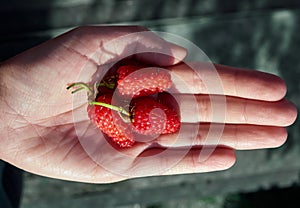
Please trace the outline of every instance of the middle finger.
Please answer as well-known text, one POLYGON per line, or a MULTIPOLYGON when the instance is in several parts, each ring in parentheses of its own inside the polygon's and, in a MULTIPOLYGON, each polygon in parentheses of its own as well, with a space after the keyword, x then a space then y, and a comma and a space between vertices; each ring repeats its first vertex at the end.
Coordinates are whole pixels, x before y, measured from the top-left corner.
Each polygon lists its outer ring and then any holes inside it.
POLYGON ((296 120, 297 111, 293 104, 284 99, 276 102, 270 102, 246 99, 233 97, 213 95, 185 95, 181 94, 175 96, 180 110, 181 122, 185 123, 208 122, 218 123, 241 124, 266 125, 271 126, 287 126, 292 124, 296 120))

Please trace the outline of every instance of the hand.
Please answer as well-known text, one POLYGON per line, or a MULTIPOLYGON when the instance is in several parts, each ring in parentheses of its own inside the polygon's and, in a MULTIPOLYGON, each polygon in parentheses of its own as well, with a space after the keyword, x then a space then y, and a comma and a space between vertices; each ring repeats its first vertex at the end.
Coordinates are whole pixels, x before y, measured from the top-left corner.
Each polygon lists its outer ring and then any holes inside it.
MULTIPOLYGON (((144 34, 145 28, 135 27, 84 27, 76 29, 29 50, 3 63, 0 69, 0 82, 1 86, 0 97, 1 112, 0 135, 0 158, 20 168, 37 174, 55 178, 77 181, 97 183, 106 183, 118 181, 134 177, 138 177, 156 174, 175 174, 212 171, 226 169, 233 165, 235 160, 234 149, 251 149, 275 147, 283 144, 287 136, 284 126, 290 125, 294 122, 296 115, 295 107, 287 101, 282 99, 286 91, 285 85, 278 77, 260 72, 251 71, 216 65, 226 96, 226 120, 213 120, 209 96, 198 93, 210 93, 189 67, 185 64, 175 65, 185 57, 186 51, 182 48, 167 42, 150 32, 144 34), (168 67, 174 75, 178 75, 190 84, 189 88, 182 87, 180 82, 174 84, 178 91, 178 98, 181 110, 182 127, 186 130, 191 129, 200 129, 192 138, 191 132, 181 132, 182 136, 178 140, 176 134, 161 136, 155 141, 137 145, 133 148, 119 150, 119 154, 115 154, 116 150, 107 145, 100 146, 87 140, 95 137, 83 138, 78 135, 78 128, 89 126, 93 128, 87 117, 83 116, 74 120, 74 114, 86 113, 86 99, 73 99, 71 94, 64 89, 68 83, 77 82, 89 82, 99 68, 114 62, 127 55, 144 50, 159 53, 163 52, 176 58, 170 58, 145 54, 138 54, 133 57, 138 60, 149 62, 168 67), (224 132, 218 140, 204 141, 211 121, 214 127, 220 122, 225 122, 224 132), (217 145, 206 160, 199 161, 199 155, 207 145, 217 145), (196 98, 199 108, 199 113, 192 112, 188 106, 192 98, 196 98), (167 149, 168 152, 161 157, 152 157, 167 149), (123 174, 110 168, 122 166, 123 174), (87 146, 95 145, 94 152, 87 152, 87 146), (120 155, 130 159, 121 162, 120 155), (174 166, 168 166, 169 161, 175 161, 174 166), (104 166, 108 164, 112 165, 108 168, 104 166), (132 175, 135 169, 140 169, 132 175), (103 159, 105 164, 101 166, 103 159)), ((201 79, 211 79, 210 74, 201 63, 191 63, 202 71, 201 79)))

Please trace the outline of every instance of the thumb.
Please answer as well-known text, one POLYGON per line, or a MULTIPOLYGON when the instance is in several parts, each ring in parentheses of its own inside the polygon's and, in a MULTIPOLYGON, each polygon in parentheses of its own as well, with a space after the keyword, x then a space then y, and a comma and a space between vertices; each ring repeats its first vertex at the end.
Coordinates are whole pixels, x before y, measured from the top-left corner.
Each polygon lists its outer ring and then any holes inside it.
POLYGON ((174 65, 184 60, 187 55, 187 50, 183 47, 179 46, 177 43, 179 39, 168 33, 162 32, 153 32, 148 30, 136 33, 134 34, 140 37, 136 43, 136 51, 135 51, 137 59, 143 62, 148 62, 152 64, 163 66, 174 65), (169 38, 172 42, 167 41, 161 37, 169 38))
POLYGON ((105 40, 100 47, 102 61, 101 59, 100 64, 105 64, 109 62, 113 62, 129 57, 134 57, 136 60, 153 64, 163 66, 172 65, 176 64, 180 62, 186 57, 187 53, 186 49, 176 44, 167 41, 162 38, 157 34, 151 31, 146 28, 140 27, 111 27, 110 30, 111 34, 107 33, 105 40), (116 36, 113 31, 119 31, 116 36))
POLYGON ((154 48, 148 49, 150 48, 142 48, 144 46, 140 46, 141 48, 138 48, 136 52, 140 52, 134 57, 139 61, 144 62, 161 66, 168 66, 177 64, 182 61, 186 56, 188 51, 184 48, 175 44, 166 41, 162 41, 162 45, 159 46, 161 47, 154 48))

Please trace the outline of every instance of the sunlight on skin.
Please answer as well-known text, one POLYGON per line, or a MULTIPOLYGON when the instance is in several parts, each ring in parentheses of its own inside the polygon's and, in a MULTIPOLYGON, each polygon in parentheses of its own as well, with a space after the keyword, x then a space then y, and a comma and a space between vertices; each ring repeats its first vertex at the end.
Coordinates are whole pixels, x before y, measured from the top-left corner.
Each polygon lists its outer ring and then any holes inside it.
MULTIPOLYGON (((192 94, 186 94, 179 83, 173 83, 183 101, 187 101, 189 96, 194 96, 200 106, 198 114, 190 114, 182 115, 182 126, 192 125, 199 131, 195 140, 189 137, 189 132, 185 132, 186 138, 172 145, 177 134, 164 135, 151 142, 138 144, 130 149, 119 149, 115 150, 129 157, 124 170, 131 171, 138 167, 146 167, 139 175, 121 175, 97 164, 88 154, 81 143, 76 132, 76 128, 87 126, 93 129, 87 117, 74 121, 74 113, 86 112, 86 99, 74 102, 73 96, 65 89, 67 84, 82 81, 87 81, 97 70, 99 65, 104 65, 122 55, 118 51, 126 51, 127 43, 131 45, 129 49, 148 47, 153 51, 161 52, 163 48, 173 55, 175 59, 162 59, 157 56, 145 55, 135 56, 137 60, 151 61, 158 65, 175 65, 186 56, 186 51, 182 48, 165 41, 151 33, 127 40, 122 36, 147 30, 141 27, 83 27, 69 32, 29 50, 1 64, 0 69, 0 110, 1 121, 0 142, 0 158, 24 170, 41 175, 68 180, 96 183, 108 183, 136 177, 155 175, 153 171, 148 174, 147 169, 157 169, 158 175, 206 172, 227 169, 233 165, 235 161, 234 149, 255 149, 276 147, 283 144, 287 136, 284 127, 292 124, 296 120, 297 112, 293 104, 283 99, 286 92, 286 86, 280 78, 265 73, 219 65, 215 65, 222 81, 227 102, 225 126, 224 133, 220 139, 220 144, 224 147, 217 147, 206 161, 199 162, 198 158, 202 145, 210 145, 215 143, 203 143, 203 138, 209 127, 209 122, 222 122, 210 120, 211 116, 210 104, 205 87, 201 82, 202 79, 212 79, 202 63, 189 63, 195 67, 199 67, 203 72, 201 79, 195 75, 184 65, 168 66, 170 70, 191 84, 192 94), (139 157, 154 155, 167 149, 168 153, 161 157, 154 157, 150 167, 139 157), (177 164, 168 169, 164 169, 171 160, 178 160, 177 164), (96 59, 95 52, 104 45, 101 56, 96 59), (118 37, 122 37, 122 44, 118 45, 118 37), (84 77, 79 76, 84 69, 84 77), (187 154, 182 158, 182 150, 187 154)), ((104 153, 110 155, 109 161, 114 165, 121 165, 117 156, 104 150, 95 154, 103 159, 104 153)), ((86 93, 80 91, 78 97, 86 98, 86 93)))

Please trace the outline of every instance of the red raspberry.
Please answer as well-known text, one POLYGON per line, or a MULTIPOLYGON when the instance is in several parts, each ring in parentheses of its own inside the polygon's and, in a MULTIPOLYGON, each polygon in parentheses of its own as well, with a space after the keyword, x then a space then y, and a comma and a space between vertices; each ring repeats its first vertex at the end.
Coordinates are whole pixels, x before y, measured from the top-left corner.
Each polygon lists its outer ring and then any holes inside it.
POLYGON ((131 65, 122 66, 117 70, 118 76, 118 84, 117 88, 119 92, 122 96, 131 97, 138 97, 151 95, 160 92, 162 92, 168 89, 172 86, 172 82, 170 73, 166 70, 160 68, 154 67, 141 70, 141 72, 137 71, 143 68, 142 67, 131 65))
MULTIPOLYGON (((134 143, 134 137, 131 130, 130 125, 124 122, 122 118, 119 116, 117 112, 112 112, 112 110, 106 107, 97 105, 89 105, 87 111, 88 111, 88 115, 91 121, 101 130, 110 137, 113 138, 111 139, 122 147, 131 147, 134 143)), ((111 104, 112 96, 111 94, 100 95, 96 100, 96 102, 104 103, 107 104, 111 104)))
POLYGON ((132 101, 131 110, 130 115, 131 113, 131 120, 135 131, 140 134, 147 135, 164 134, 173 133, 179 130, 180 126, 180 121, 177 113, 173 110, 158 102, 151 98, 145 97, 143 98, 138 98, 132 101))

